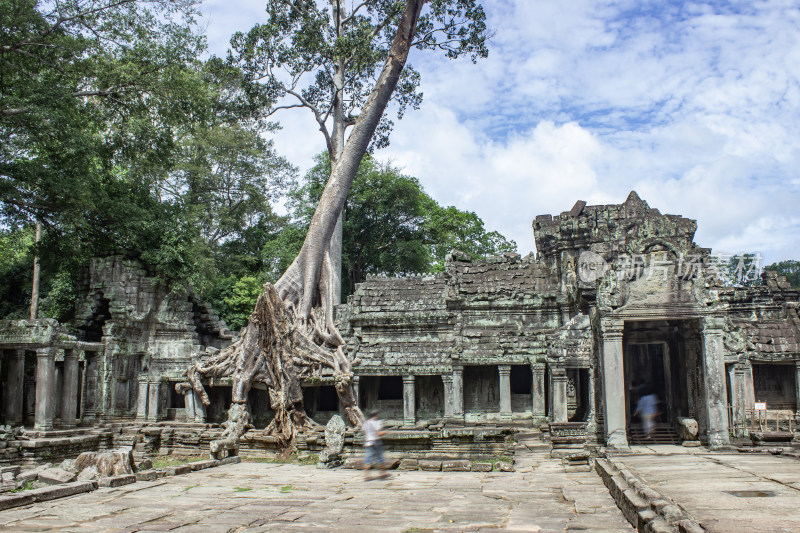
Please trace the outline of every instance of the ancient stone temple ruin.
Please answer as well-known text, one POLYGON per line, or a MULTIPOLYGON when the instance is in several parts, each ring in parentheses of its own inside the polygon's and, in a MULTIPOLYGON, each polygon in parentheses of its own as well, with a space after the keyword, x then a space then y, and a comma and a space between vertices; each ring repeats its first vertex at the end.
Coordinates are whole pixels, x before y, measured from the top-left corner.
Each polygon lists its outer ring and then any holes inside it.
MULTIPOLYGON (((673 438, 720 447, 749 432, 755 412, 764 414, 780 432, 793 431, 800 393, 800 319, 797 314, 798 292, 768 271, 759 286, 737 287, 724 283, 709 251, 694 244, 695 220, 662 214, 633 193, 620 205, 588 206, 578 201, 570 212, 536 217, 533 224, 537 255, 509 255, 475 261, 453 250, 442 274, 393 278, 369 277, 336 313, 354 365, 356 392, 361 409, 379 408, 389 423, 405 429, 405 440, 389 444, 397 449, 441 449, 456 453, 460 442, 473 452, 504 441, 512 427, 556 428, 572 422, 590 442, 620 449, 639 438, 634 410, 637 397, 648 388, 663 402, 658 426, 673 438)), ((132 260, 116 257, 94 260, 83 278, 74 335, 52 320, 0 322, 2 423, 53 436, 68 427, 87 428, 84 449, 128 443, 141 451, 205 451, 225 419, 231 396, 229 379, 205 383, 212 403, 205 409, 192 389, 176 387, 198 355, 225 347, 234 337, 211 309, 191 293, 169 293, 132 260), (107 433, 88 432, 92 428, 108 428, 107 433)), ((303 383, 305 408, 312 419, 324 425, 340 408, 331 377, 324 374, 303 383)), ((247 399, 254 427, 243 436, 243 451, 268 450, 275 442, 262 432, 271 418, 266 390, 254 387, 247 399)), ((323 445, 313 435, 300 443, 310 449, 323 445)))
POLYGON ((642 386, 658 394, 663 406, 660 420, 670 431, 676 421, 690 419, 698 425, 701 440, 714 447, 728 443, 731 433, 746 429, 745 419, 760 402, 769 410, 785 412, 790 420, 796 416, 800 368, 798 292, 768 271, 763 285, 745 288, 724 286, 708 249, 698 247, 693 240, 697 222, 679 216, 662 214, 632 193, 621 205, 587 206, 580 201, 567 213, 539 216, 532 222, 538 256, 509 255, 476 262, 454 251, 442 275, 398 278, 369 278, 340 310, 349 348, 361 362, 357 368, 360 403, 364 408, 377 407, 408 427, 422 420, 440 419, 473 422, 524 420, 585 423, 589 435, 611 447, 626 447, 634 427, 635 401, 642 386))

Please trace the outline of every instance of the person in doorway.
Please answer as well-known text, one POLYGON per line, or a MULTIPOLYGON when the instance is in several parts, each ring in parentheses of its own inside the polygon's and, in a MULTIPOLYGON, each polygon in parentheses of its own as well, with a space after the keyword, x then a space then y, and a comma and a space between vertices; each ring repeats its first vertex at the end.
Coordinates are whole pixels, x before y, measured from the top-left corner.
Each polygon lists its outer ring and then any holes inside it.
MULTIPOLYGON (((387 433, 382 427, 377 409, 369 412, 369 418, 363 423, 362 428, 364 435, 366 457, 365 462, 365 480, 370 480, 370 470, 375 467, 383 471, 385 463, 383 452, 383 445, 381 437, 387 433)), ((384 472, 379 478, 386 478, 390 476, 384 472)))
POLYGON ((656 418, 659 414, 658 408, 659 400, 657 394, 651 389, 647 389, 639 399, 634 414, 639 416, 641 418, 645 435, 649 440, 652 436, 656 418))

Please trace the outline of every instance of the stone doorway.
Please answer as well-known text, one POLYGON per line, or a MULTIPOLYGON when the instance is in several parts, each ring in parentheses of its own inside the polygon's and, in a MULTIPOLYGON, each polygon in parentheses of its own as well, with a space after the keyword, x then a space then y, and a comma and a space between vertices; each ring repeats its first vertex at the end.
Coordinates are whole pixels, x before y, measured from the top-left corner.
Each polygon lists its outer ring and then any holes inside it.
POLYGON ((701 425, 705 425, 700 390, 703 381, 701 336, 697 319, 677 320, 624 321, 623 337, 624 391, 625 397, 626 429, 629 439, 633 433, 640 433, 642 420, 634 414, 640 398, 649 393, 655 393, 659 400, 659 414, 656 420, 665 436, 674 436, 674 421, 680 417, 696 418, 701 425))

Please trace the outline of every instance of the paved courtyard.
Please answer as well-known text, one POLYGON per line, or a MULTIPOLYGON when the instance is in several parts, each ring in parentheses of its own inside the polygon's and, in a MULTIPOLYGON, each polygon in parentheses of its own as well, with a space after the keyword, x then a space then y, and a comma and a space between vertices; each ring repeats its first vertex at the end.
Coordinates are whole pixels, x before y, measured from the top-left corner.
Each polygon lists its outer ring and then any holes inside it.
POLYGON ((308 466, 253 463, 241 463, 150 482, 142 482, 115 489, 102 489, 86 494, 0 513, 0 531, 116 532, 161 531, 215 533, 246 531, 343 531, 352 532, 396 531, 400 532, 459 531, 632 531, 595 473, 565 473, 558 462, 550 459, 545 452, 519 452, 516 473, 395 472, 388 481, 363 481, 362 472, 341 469, 329 470, 308 466))
POLYGON ((681 453, 681 447, 653 447, 650 451, 657 454, 617 457, 616 459, 642 478, 652 488, 671 498, 692 515, 699 524, 709 531, 718 533, 757 532, 800 532, 800 460, 789 457, 755 454, 740 454, 704 453, 699 449, 693 453, 681 453))

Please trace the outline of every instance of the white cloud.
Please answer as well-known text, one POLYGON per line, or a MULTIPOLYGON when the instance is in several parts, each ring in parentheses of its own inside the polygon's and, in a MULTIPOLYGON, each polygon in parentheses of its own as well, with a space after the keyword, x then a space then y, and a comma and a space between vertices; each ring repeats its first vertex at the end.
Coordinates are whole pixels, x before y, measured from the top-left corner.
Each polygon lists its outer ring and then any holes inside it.
MULTIPOLYGON (((593 203, 622 202, 632 188, 659 210, 698 219, 697 243, 737 251, 762 251, 768 261, 800 256, 800 222, 795 214, 800 194, 800 10, 795 2, 778 0, 666 3, 660 1, 556 0, 501 0, 484 3, 495 33, 489 58, 473 65, 468 61, 450 61, 415 50, 410 58, 423 74, 424 106, 397 123, 391 146, 377 155, 391 158, 420 180, 438 201, 478 212, 488 225, 517 240, 522 252, 532 249, 531 221, 537 214, 567 211, 578 198, 593 203)), ((276 138, 277 147, 298 165, 307 166, 311 156, 322 149, 322 139, 310 117, 299 113, 280 117, 286 128, 276 138)), ((262 1, 237 5, 235 11, 216 1, 209 4, 215 36, 247 29, 262 18, 262 1)))

